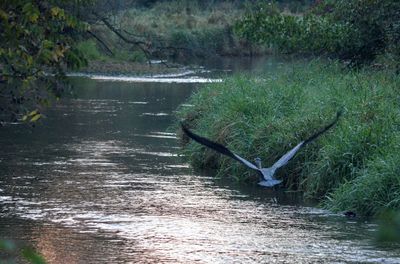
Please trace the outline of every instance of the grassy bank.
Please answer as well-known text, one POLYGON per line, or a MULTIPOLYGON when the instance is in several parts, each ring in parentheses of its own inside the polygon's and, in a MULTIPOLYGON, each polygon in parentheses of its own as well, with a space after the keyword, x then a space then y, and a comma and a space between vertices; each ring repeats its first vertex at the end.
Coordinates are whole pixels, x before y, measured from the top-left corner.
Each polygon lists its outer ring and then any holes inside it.
MULTIPOLYGON (((284 187, 304 191, 306 196, 321 199, 326 207, 337 211, 344 210, 352 210, 365 215, 374 215, 387 208, 400 208, 400 166, 398 162, 400 150, 400 135, 399 91, 400 77, 393 74, 368 70, 346 72, 337 64, 328 65, 317 62, 307 64, 300 63, 277 75, 252 78, 237 76, 220 83, 211 84, 201 89, 189 99, 189 103, 194 107, 181 107, 178 111, 178 118, 187 120, 189 126, 198 133, 226 145, 240 155, 251 158, 258 156, 262 158, 265 164, 270 164, 300 141, 309 136, 333 119, 338 109, 343 109, 344 114, 337 126, 317 140, 300 151, 289 164, 278 172, 278 177, 284 179, 284 187)), ((185 147, 184 152, 195 167, 215 168, 219 175, 228 175, 240 181, 256 181, 256 175, 231 159, 223 157, 192 142, 185 147)))
POLYGON ((146 7, 138 5, 118 12, 106 19, 127 39, 144 43, 141 47, 128 43, 119 37, 101 21, 91 24, 91 30, 101 41, 94 39, 84 40, 78 45, 78 49, 92 62, 85 70, 90 71, 108 71, 110 65, 112 70, 123 68, 125 63, 145 65, 149 59, 166 59, 170 62, 173 61, 187 64, 188 59, 197 58, 206 58, 210 56, 238 56, 259 54, 264 52, 263 48, 240 39, 235 34, 233 29, 236 21, 243 15, 245 9, 241 1, 223 2, 211 2, 176 0, 177 1, 157 2, 146 7), (118 67, 112 65, 122 64, 118 67))

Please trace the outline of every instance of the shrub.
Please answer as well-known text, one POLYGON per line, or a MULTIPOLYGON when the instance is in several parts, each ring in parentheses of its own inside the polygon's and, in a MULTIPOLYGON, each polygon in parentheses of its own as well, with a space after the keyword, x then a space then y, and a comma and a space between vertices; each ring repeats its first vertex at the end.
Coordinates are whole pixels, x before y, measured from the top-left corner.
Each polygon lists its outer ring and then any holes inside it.
POLYGON ((93 41, 95 40, 88 40, 80 42, 77 46, 77 49, 87 58, 85 59, 94 60, 98 60, 103 59, 103 57, 99 51, 97 47, 97 44, 93 41))
POLYGON ((400 2, 395 0, 382 1, 378 0, 329 0, 327 1, 319 1, 307 12, 303 14, 289 14, 281 11, 273 4, 263 4, 256 9, 247 13, 236 25, 236 31, 240 36, 258 43, 264 43, 284 52, 296 52, 328 55, 350 61, 353 65, 358 65, 372 62, 379 55, 387 52, 400 59, 400 2))

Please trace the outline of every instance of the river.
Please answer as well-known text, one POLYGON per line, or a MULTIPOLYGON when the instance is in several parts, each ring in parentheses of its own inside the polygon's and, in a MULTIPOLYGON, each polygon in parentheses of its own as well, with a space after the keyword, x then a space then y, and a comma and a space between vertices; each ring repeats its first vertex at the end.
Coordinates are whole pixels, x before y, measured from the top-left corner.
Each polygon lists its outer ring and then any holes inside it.
MULTIPOLYGON (((400 250, 376 245, 374 241, 377 224, 359 219, 348 219, 341 215, 318 209, 289 193, 264 189, 257 186, 237 186, 229 179, 222 181, 213 179, 213 174, 195 173, 179 154, 180 146, 175 134, 167 129, 174 121, 174 110, 190 96, 195 89, 200 89, 211 78, 217 82, 215 71, 210 72, 206 69, 176 76, 164 76, 175 80, 168 81, 145 77, 141 80, 117 77, 71 77, 76 89, 76 97, 63 100, 46 113, 46 119, 34 128, 18 125, 8 126, 0 129, 0 239, 8 239, 32 245, 51 263, 400 263, 400 250)), ((208 68, 222 70, 223 74, 229 74, 228 70, 251 66, 242 63, 240 67, 235 64, 219 65, 208 68)), ((282 64, 271 61, 266 67, 277 67, 282 64)))

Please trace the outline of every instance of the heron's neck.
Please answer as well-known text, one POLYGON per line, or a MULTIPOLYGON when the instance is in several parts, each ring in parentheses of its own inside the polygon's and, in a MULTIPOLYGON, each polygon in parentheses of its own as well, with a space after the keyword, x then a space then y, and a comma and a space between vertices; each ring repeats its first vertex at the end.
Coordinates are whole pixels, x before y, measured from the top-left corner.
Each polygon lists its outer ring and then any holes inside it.
POLYGON ((255 161, 256 165, 259 169, 263 169, 262 168, 261 160, 260 159, 256 159, 255 161))

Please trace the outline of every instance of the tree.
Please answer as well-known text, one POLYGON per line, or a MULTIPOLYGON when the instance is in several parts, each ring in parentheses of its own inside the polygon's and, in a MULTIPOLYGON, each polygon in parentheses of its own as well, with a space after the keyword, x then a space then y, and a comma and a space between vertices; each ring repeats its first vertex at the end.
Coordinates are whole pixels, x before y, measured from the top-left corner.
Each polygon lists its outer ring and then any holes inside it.
MULTIPOLYGON (((68 88, 65 76, 65 70, 73 68, 77 68, 87 63, 83 55, 74 46, 79 36, 88 29, 88 25, 82 22, 61 7, 64 2, 48 0, 41 1, 29 0, 1 0, 0 5, 0 124, 21 120, 33 122, 42 117, 41 109, 49 105, 51 101, 60 97, 68 88)), ((80 1, 74 1, 75 5, 79 5, 80 1)))

